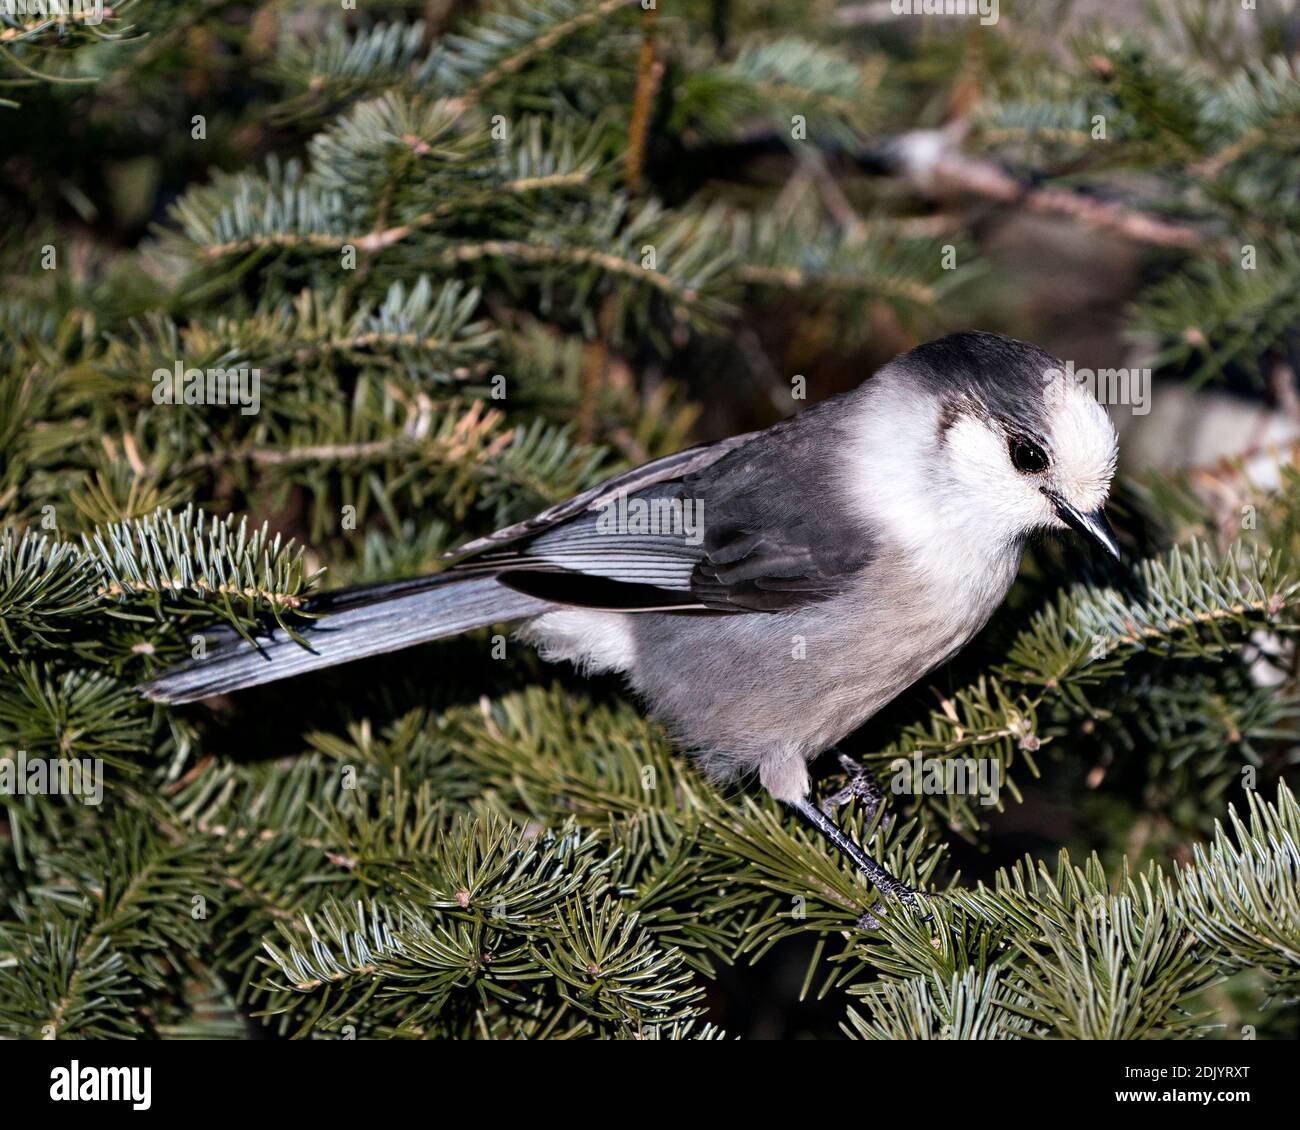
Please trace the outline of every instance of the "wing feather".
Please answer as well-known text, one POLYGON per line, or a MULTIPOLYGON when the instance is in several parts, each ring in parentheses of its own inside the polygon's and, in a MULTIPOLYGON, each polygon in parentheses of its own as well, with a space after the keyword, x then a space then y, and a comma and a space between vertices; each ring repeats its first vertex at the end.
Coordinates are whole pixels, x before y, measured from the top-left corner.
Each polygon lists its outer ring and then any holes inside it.
POLYGON ((642 611, 695 608, 718 612, 780 612, 835 596, 872 558, 871 536, 851 517, 832 461, 844 450, 834 433, 846 413, 836 397, 770 429, 669 456, 612 479, 529 520, 460 547, 456 555, 494 550, 458 568, 492 570, 510 587, 547 600, 574 606, 642 611), (620 495, 646 503, 670 501, 702 521, 693 528, 625 529, 602 519, 620 495))
POLYGON ((680 478, 704 468, 763 433, 751 432, 719 441, 700 445, 657 459, 604 481, 527 519, 473 540, 442 555, 442 560, 453 560, 532 537, 590 510, 598 509, 621 493, 630 495, 656 484, 680 478))

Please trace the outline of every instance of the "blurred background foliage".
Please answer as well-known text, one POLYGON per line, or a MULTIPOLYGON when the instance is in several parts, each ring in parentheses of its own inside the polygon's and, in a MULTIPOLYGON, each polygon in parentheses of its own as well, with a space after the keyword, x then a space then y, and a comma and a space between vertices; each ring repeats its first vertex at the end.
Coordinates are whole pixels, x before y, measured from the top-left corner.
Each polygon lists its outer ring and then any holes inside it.
POLYGON ((896 16, 887 2, 540 0, 536 3, 122 2, 100 23, 0 14, 0 516, 0 749, 106 761, 109 796, 97 810, 61 797, 0 796, 0 1025, 8 1035, 104 1036, 854 1036, 880 1038, 1295 1036, 1300 934, 1295 778, 1300 659, 1294 647, 1300 484, 1290 466, 1298 425, 1300 18, 1293 4, 1001 2, 998 18, 896 16), (200 706, 169 711, 138 700, 135 682, 187 653, 196 627, 275 614, 309 588, 427 572, 442 551, 644 459, 771 422, 858 382, 901 349, 962 327, 1029 338, 1079 367, 1150 371, 1150 407, 1117 403, 1125 472, 1112 509, 1131 568, 1106 574, 1069 544, 1035 545, 1008 606, 966 654, 904 695, 851 742, 884 779, 898 755, 998 757, 1010 781, 996 809, 956 795, 895 797, 872 842, 896 872, 946 892, 930 924, 892 915, 875 935, 853 928, 871 892, 769 801, 702 782, 611 681, 584 682, 484 633, 200 706), (183 366, 260 369, 261 411, 154 403, 153 372, 183 366))

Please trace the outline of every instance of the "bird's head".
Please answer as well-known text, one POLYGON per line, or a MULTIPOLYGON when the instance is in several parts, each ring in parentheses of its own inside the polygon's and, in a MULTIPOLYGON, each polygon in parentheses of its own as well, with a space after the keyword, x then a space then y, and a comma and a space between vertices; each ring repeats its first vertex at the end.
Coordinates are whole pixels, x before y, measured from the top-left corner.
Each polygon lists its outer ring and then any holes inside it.
POLYGON ((1114 427, 1091 391, 1056 359, 1032 345, 985 333, 958 333, 928 343, 901 357, 889 367, 897 400, 915 404, 915 420, 926 421, 922 460, 926 470, 925 488, 948 529, 999 542, 1021 542, 1036 530, 1069 528, 1083 534, 1118 559, 1119 550, 1103 510, 1116 466, 1117 444, 1114 427))

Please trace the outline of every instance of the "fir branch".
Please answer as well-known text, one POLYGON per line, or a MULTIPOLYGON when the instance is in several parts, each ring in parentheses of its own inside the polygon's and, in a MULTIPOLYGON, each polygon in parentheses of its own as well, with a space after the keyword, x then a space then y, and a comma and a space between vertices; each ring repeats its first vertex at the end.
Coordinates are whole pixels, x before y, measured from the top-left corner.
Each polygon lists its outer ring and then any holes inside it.
POLYGON ((6 528, 0 538, 0 636, 14 653, 22 650, 24 640, 45 646, 53 644, 58 633, 66 632, 70 622, 89 610, 95 603, 92 587, 95 577, 94 565, 70 544, 28 531, 19 536, 13 528, 6 528))
POLYGON ((453 88, 467 101, 474 102, 576 33, 632 5, 632 0, 546 0, 509 11, 495 13, 465 35, 448 37, 445 54, 432 56, 426 69, 453 88))
POLYGON ((1231 834, 1217 822, 1212 843, 1194 847, 1191 865, 1179 871, 1175 879, 1178 905, 1182 921, 1221 966, 1231 971, 1262 966, 1281 994, 1293 997, 1300 986, 1300 808, 1293 793, 1282 782, 1274 806, 1262 801, 1254 792, 1248 793, 1249 824, 1230 809, 1228 817, 1231 834))
POLYGON ((936 974, 900 982, 882 982, 850 990, 868 1008, 869 1020, 850 1007, 845 1032, 851 1037, 869 1040, 1023 1040, 1036 1031, 1032 1021, 1018 1013, 1029 999, 1008 989, 994 969, 981 976, 971 968, 943 983, 936 974))
POLYGON ((294 551, 293 542, 283 543, 279 535, 272 538, 266 525, 250 531, 247 520, 215 520, 189 506, 180 513, 159 513, 140 521, 119 523, 83 537, 83 550, 99 571, 101 579, 94 590, 97 596, 124 601, 145 598, 158 605, 164 600, 181 600, 202 608, 215 601, 232 614, 242 610, 246 616, 268 608, 275 612, 300 606, 302 594, 315 577, 306 575, 301 550, 294 551))
POLYGON ((41 882, 33 888, 31 900, 18 903, 15 920, 0 923, 0 1029, 11 1038, 126 1038, 138 1033, 141 1020, 148 1026, 146 1001, 164 1002, 173 982, 181 977, 188 957, 197 953, 206 936, 206 921, 193 913, 195 896, 208 890, 202 845, 192 842, 176 844, 154 834, 139 815, 106 822, 105 833, 78 852, 59 851, 41 862, 41 882))
POLYGON ((1245 248, 1231 261, 1203 259, 1191 264, 1185 273, 1171 275, 1152 287, 1134 304, 1131 315, 1134 331, 1157 335, 1160 347, 1153 359, 1156 365, 1190 369, 1195 380, 1202 383, 1232 366, 1240 366, 1263 384, 1262 360, 1285 350, 1300 312, 1300 242, 1288 236, 1251 249, 1253 269, 1243 269, 1245 248))

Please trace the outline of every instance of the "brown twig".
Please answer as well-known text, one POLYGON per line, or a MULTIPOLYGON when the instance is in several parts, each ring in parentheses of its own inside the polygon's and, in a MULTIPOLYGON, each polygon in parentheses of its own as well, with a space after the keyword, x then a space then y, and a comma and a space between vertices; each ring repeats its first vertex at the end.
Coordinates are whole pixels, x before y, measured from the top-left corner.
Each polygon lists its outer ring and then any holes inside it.
POLYGON ((630 194, 640 190, 645 154, 646 138, 654 99, 663 71, 663 65, 655 58, 656 44, 655 40, 657 7, 643 8, 642 35, 635 90, 629 125, 627 150, 625 160, 625 183, 630 194))
MULTIPOLYGON (((421 214, 407 222, 393 227, 380 227, 364 234, 310 233, 272 233, 206 246, 201 253, 204 257, 215 258, 234 253, 243 253, 267 247, 311 246, 334 249, 344 245, 352 245, 365 252, 374 252, 386 249, 454 211, 462 201, 444 203, 432 210, 421 214)), ((589 178, 587 172, 574 172, 514 180, 501 185, 498 191, 520 193, 584 184, 589 178)))
POLYGON ((1026 188, 996 163, 960 152, 958 145, 965 131, 963 123, 955 123, 941 131, 917 131, 899 138, 895 145, 901 172, 925 193, 960 191, 1006 204, 1015 204, 1030 212, 1067 217, 1089 227, 1109 231, 1141 244, 1196 250, 1205 245, 1205 237, 1196 229, 1162 219, 1118 203, 1099 200, 1070 190, 1055 188, 1026 188))
MULTIPOLYGON (((631 195, 641 189, 647 135, 653 102, 663 69, 655 56, 657 7, 643 8, 642 35, 624 165, 625 186, 631 195)), ((615 313, 614 294, 605 295, 599 312, 596 339, 584 345, 581 375, 581 398, 576 416, 578 439, 590 443, 596 431, 596 411, 600 393, 604 384, 609 357, 608 341, 615 313)))

